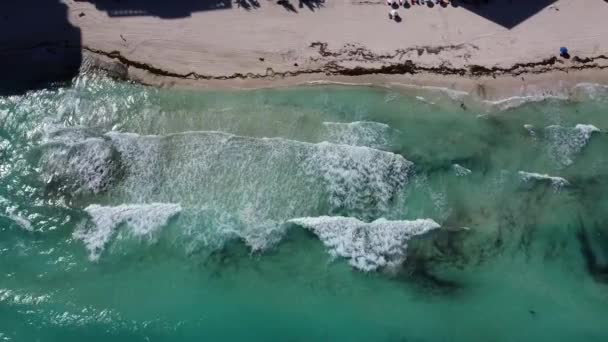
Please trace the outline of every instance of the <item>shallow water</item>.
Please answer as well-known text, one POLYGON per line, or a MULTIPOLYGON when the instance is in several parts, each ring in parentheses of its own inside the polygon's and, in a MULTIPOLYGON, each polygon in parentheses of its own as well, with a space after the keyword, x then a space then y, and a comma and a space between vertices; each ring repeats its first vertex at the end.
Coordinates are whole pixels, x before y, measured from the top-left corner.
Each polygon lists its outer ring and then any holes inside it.
POLYGON ((71 85, 0 99, 0 341, 175 341, 228 340, 297 341, 324 340, 371 341, 604 341, 608 339, 608 178, 608 92, 601 87, 581 86, 568 99, 549 99, 500 111, 481 106, 460 106, 466 99, 436 91, 410 96, 386 89, 325 86, 275 90, 207 92, 155 89, 113 81, 98 75, 81 75, 71 85))

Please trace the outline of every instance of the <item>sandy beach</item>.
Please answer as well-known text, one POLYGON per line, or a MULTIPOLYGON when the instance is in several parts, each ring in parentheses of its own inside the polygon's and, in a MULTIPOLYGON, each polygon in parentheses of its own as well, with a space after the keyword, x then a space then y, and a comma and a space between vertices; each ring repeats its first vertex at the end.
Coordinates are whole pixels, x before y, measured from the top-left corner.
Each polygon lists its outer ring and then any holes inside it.
MULTIPOLYGON (((432 4, 400 6, 401 23, 388 19, 389 8, 384 0, 296 1, 182 1, 176 4, 130 0, 115 1, 65 0, 68 23, 80 31, 80 43, 69 46, 81 50, 83 63, 112 70, 115 74, 144 83, 165 86, 228 88, 273 87, 323 81, 363 84, 440 86, 474 93, 485 100, 563 90, 579 82, 605 83, 608 78, 608 2, 597 0, 530 1, 516 5, 507 0, 477 1, 458 1, 446 6, 432 4), (561 46, 569 48, 570 60, 558 57, 561 46)), ((9 47, 27 40, 33 46, 49 40, 39 34, 31 38, 22 33, 11 33, 0 40, 0 47, 9 47)))

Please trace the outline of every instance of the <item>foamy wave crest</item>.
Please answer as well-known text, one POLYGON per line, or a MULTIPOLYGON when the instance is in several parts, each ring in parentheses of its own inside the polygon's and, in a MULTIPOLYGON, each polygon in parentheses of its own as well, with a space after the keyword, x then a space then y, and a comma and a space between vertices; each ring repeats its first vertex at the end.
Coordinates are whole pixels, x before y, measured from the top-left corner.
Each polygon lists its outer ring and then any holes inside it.
POLYGON ((385 211, 389 206, 390 202, 395 196, 397 191, 407 183, 410 169, 413 164, 398 155, 363 147, 348 147, 326 143, 317 144, 315 151, 307 160, 305 166, 309 174, 320 174, 326 184, 329 191, 329 201, 334 209, 348 209, 361 211, 367 208, 374 208, 379 211, 385 211))
POLYGON ((538 94, 532 94, 528 95, 516 96, 511 97, 494 101, 482 101, 488 105, 492 108, 498 110, 503 111, 516 108, 529 103, 538 103, 547 100, 551 99, 556 100, 568 100, 569 96, 566 94, 556 94, 558 95, 540 93, 538 94))
POLYGON ((102 141, 118 153, 120 162, 119 177, 112 177, 112 185, 107 191, 108 197, 121 203, 180 203, 186 210, 180 216, 180 226, 186 226, 186 222, 191 222, 192 229, 205 232, 187 231, 192 236, 214 247, 232 237, 243 239, 252 250, 265 250, 282 236, 282 223, 291 218, 311 216, 320 212, 334 215, 355 216, 364 219, 384 216, 388 211, 401 206, 405 198, 404 188, 408 181, 412 164, 400 155, 367 147, 324 142, 315 144, 277 138, 249 138, 218 132, 191 132, 162 136, 142 136, 130 133, 111 132, 104 135, 102 141), (195 224, 197 220, 209 223, 202 226, 195 224))
POLYGON ((407 241, 413 237, 427 232, 434 229, 441 228, 439 224, 430 219, 421 219, 410 221, 390 221, 382 218, 369 223, 363 222, 357 219, 348 217, 340 217, 323 216, 319 217, 308 217, 289 220, 289 222, 303 227, 312 230, 329 249, 331 257, 340 257, 348 259, 351 266, 363 271, 374 271, 381 268, 398 266, 406 259, 407 241))
POLYGON ((3 303, 11 305, 38 305, 46 302, 50 299, 50 295, 35 295, 31 294, 4 288, 0 288, 0 303, 3 303))
POLYGON ((387 149, 390 144, 390 138, 394 131, 387 125, 382 123, 366 121, 359 121, 350 123, 328 122, 322 122, 327 134, 323 138, 329 142, 357 146, 365 146, 378 149, 387 149))
POLYGON ((586 145, 594 132, 601 132, 598 128, 592 125, 582 124, 577 124, 574 128, 564 127, 557 125, 549 126, 545 128, 545 137, 549 142, 549 152, 551 156, 556 162, 562 166, 567 166, 572 165, 574 156, 582 150, 586 145))
POLYGON ((312 144, 277 138, 262 139, 242 137, 216 132, 193 132, 162 137, 117 133, 108 134, 120 153, 125 167, 125 177, 121 180, 120 191, 128 197, 128 203, 152 199, 160 202, 171 201, 176 196, 185 197, 179 201, 190 206, 203 207, 213 203, 218 210, 229 212, 241 212, 247 209, 255 213, 260 222, 268 219, 281 221, 292 217, 305 216, 322 205, 329 204, 331 212, 359 213, 363 211, 384 211, 407 182, 411 163, 399 155, 371 148, 327 143, 312 144), (231 190, 239 192, 237 197, 231 190))
POLYGON ((550 182, 554 189, 558 190, 566 186, 568 186, 571 184, 567 180, 561 177, 550 176, 546 174, 542 174, 522 171, 517 172, 521 177, 522 181, 527 182, 537 181, 546 182, 550 182))
POLYGON ((466 176, 472 173, 473 172, 469 169, 462 166, 458 164, 453 164, 452 166, 456 175, 460 177, 465 176, 466 176))
POLYGON ((91 219, 91 225, 85 224, 73 233, 74 238, 78 239, 83 241, 90 254, 89 256, 91 260, 98 260, 106 245, 119 228, 124 225, 126 236, 140 238, 150 237, 160 228, 166 225, 169 220, 181 211, 181 206, 177 204, 153 203, 151 204, 125 204, 117 206, 107 206, 91 205, 85 208, 91 219))

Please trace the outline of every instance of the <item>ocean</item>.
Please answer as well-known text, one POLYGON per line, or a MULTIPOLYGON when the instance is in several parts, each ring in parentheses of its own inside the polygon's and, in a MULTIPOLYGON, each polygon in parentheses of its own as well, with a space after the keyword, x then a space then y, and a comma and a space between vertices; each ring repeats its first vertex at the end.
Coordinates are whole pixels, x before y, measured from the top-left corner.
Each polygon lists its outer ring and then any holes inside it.
POLYGON ((608 341, 608 119, 608 88, 584 83, 563 96, 515 98, 493 103, 476 101, 464 93, 432 88, 406 92, 387 88, 323 85, 277 89, 214 91, 151 88, 85 72, 68 85, 59 85, 17 96, 0 97, 0 341, 608 341))

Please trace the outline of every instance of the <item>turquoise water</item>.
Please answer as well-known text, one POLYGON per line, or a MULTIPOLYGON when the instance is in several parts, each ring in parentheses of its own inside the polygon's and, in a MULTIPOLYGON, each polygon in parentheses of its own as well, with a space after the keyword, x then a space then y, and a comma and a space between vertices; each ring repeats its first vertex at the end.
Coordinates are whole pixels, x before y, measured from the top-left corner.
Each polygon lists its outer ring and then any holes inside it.
POLYGON ((608 91, 601 87, 579 86, 565 99, 549 99, 498 111, 459 94, 431 90, 407 95, 389 89, 325 86, 270 90, 209 92, 157 89, 113 81, 98 75, 81 75, 71 85, 0 99, 0 341, 241 341, 604 341, 608 340, 608 160, 608 91))

